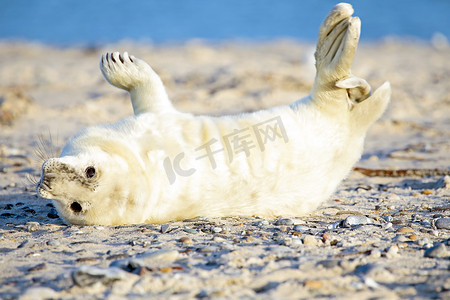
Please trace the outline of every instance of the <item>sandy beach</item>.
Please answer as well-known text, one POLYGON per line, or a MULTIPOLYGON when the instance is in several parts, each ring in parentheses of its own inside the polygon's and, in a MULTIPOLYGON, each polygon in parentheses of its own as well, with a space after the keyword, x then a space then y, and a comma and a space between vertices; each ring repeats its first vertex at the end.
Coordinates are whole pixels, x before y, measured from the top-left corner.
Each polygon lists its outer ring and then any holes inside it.
POLYGON ((197 114, 219 115, 253 111, 293 102, 309 94, 314 78, 314 45, 285 40, 261 43, 227 42, 212 44, 196 41, 180 45, 155 45, 126 42, 95 48, 58 48, 29 43, 0 43, 0 299, 147 299, 152 297, 164 299, 214 298, 231 299, 306 299, 310 298, 365 299, 403 299, 450 298, 450 48, 445 45, 431 45, 419 42, 388 39, 377 43, 361 43, 353 67, 354 74, 367 80, 374 89, 387 80, 391 82, 393 93, 389 109, 368 133, 364 154, 354 170, 333 196, 314 213, 294 218, 263 219, 259 217, 199 218, 159 225, 143 224, 124 226, 76 226, 63 224, 51 202, 37 197, 33 183, 39 178, 40 168, 45 158, 56 156, 69 138, 86 126, 114 122, 133 113, 127 94, 107 84, 99 71, 100 56, 107 51, 126 51, 147 61, 162 78, 176 109, 197 114))

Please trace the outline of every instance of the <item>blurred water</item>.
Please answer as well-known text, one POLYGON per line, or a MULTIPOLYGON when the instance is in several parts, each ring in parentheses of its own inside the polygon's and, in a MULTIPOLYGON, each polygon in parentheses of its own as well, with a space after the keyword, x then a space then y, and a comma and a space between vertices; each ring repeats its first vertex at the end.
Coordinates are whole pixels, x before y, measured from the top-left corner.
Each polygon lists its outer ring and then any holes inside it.
MULTIPOLYGON (((0 39, 28 40, 60 45, 70 45, 75 44, 92 45, 126 39, 159 43, 166 42, 181 42, 194 38, 216 41, 227 39, 266 40, 286 37, 307 41, 315 41, 319 25, 328 12, 339 1, 321 0, 283 0, 276 1, 266 0, 144 0, 41 0, 0 0, 0 39)), ((348 2, 353 4, 357 15, 361 17, 363 24, 362 40, 373 40, 389 36, 410 37, 429 41, 434 33, 439 32, 450 38, 450 0, 360 0, 348 2)))

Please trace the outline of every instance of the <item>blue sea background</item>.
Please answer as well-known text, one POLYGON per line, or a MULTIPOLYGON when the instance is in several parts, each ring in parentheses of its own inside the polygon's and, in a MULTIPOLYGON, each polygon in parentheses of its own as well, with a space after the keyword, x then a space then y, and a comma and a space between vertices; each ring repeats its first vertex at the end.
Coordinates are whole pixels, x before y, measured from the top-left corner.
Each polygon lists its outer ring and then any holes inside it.
MULTIPOLYGON (((296 1, 292 0, 163 0, 40 0, 0 0, 0 40, 19 40, 34 41, 61 46, 80 45, 89 46, 126 40, 157 43, 180 43, 193 39, 201 39, 211 42, 227 40, 264 41, 282 38, 289 38, 301 41, 314 42, 321 22, 328 12, 339 1, 313 0, 296 1)), ((435 33, 439 33, 448 39, 450 35, 450 0, 360 0, 348 2, 354 6, 356 13, 363 21, 362 40, 371 41, 391 37, 410 38, 429 41, 435 33)))

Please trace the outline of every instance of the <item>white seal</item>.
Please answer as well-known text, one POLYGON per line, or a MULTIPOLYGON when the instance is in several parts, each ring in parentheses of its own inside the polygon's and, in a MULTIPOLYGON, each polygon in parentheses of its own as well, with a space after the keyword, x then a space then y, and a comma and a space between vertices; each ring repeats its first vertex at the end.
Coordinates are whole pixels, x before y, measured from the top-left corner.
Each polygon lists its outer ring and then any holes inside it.
POLYGON ((252 113, 221 117, 197 116, 177 111, 172 105, 158 75, 143 61, 127 54, 109 53, 102 56, 100 66, 104 77, 113 85, 129 92, 135 115, 114 124, 90 127, 79 133, 66 144, 60 157, 47 160, 43 165, 37 191, 41 197, 53 199, 60 216, 68 222, 81 225, 104 224, 158 223, 199 216, 297 216, 313 211, 332 194, 362 154, 364 138, 368 129, 384 112, 390 99, 390 85, 386 82, 372 94, 367 81, 353 76, 350 70, 360 35, 360 19, 352 16, 353 10, 350 4, 338 4, 330 13, 321 26, 315 55, 317 72, 314 86, 309 96, 292 104, 252 113))

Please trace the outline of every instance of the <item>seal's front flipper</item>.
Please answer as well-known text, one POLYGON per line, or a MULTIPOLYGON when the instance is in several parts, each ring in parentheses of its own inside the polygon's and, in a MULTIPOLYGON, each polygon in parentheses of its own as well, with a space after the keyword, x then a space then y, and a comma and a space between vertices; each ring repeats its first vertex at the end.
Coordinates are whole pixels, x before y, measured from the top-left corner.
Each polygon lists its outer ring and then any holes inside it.
POLYGON ((112 85, 125 90, 130 93, 133 108, 135 115, 146 112, 161 113, 174 110, 165 90, 164 86, 160 78, 147 63, 133 56, 129 56, 127 52, 121 54, 116 52, 112 53, 107 53, 102 56, 100 63, 100 68, 106 80, 112 85))

